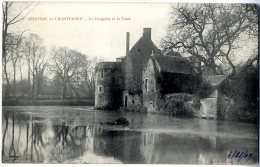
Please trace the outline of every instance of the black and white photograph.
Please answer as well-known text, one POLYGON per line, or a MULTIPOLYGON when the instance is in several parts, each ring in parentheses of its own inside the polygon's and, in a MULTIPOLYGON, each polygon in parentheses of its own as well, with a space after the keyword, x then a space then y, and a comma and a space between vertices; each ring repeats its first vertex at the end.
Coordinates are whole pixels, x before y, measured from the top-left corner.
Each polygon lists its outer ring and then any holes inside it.
POLYGON ((2 1, 2 64, 1 163, 6 164, 143 164, 196 165, 242 165, 255 166, 259 164, 259 14, 259 5, 252 3, 189 3, 163 2, 84 2, 2 1))

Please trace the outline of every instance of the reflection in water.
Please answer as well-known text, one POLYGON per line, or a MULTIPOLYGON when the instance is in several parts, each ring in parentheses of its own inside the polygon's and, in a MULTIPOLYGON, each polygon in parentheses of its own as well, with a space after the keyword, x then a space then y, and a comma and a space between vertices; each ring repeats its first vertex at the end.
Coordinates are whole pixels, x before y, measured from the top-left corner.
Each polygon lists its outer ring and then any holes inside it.
POLYGON ((61 116, 47 115, 41 115, 37 112, 19 112, 3 110, 2 124, 3 129, 2 150, 3 162, 12 162, 21 163, 21 162, 38 163, 135 163, 202 164, 209 164, 217 162, 221 164, 229 163, 240 164, 250 164, 258 162, 258 146, 257 133, 253 125, 247 124, 235 125, 231 124, 229 125, 215 121, 199 120, 183 120, 155 115, 151 116, 147 115, 126 115, 127 119, 131 121, 131 127, 126 128, 113 126, 107 126, 102 123, 108 118, 109 122, 114 117, 112 112, 111 114, 99 112, 100 113, 93 112, 85 113, 73 111, 55 113, 61 116), (232 162, 226 158, 228 153, 233 150, 237 150, 253 152, 253 157, 248 161, 242 161, 238 162, 234 160, 232 162), (229 128, 233 129, 238 126, 238 133, 234 133, 229 128), (93 119, 93 115, 99 114, 99 117, 93 119), (163 127, 159 124, 164 121, 163 127), (238 135, 242 132, 244 136, 238 135), (225 135, 232 132, 231 135, 225 135))
POLYGON ((85 150, 86 137, 86 131, 90 129, 90 127, 83 126, 69 127, 64 124, 60 125, 47 125, 42 122, 40 122, 32 116, 28 118, 22 122, 16 121, 16 117, 19 121, 19 115, 14 116, 14 112, 10 115, 12 115, 12 119, 11 123, 8 120, 8 115, 5 115, 4 124, 6 125, 3 136, 3 161, 8 162, 62 162, 66 160, 75 158, 83 154, 85 150), (12 124, 11 133, 8 129, 9 124, 12 124), (5 141, 7 137, 9 142, 5 141), (23 133, 26 136, 22 136, 23 133), (8 156, 6 153, 8 150, 8 156))
POLYGON ((4 118, 3 124, 3 126, 5 121, 5 128, 3 128, 4 130, 3 134, 2 147, 2 155, 5 156, 5 148, 4 150, 5 144, 5 139, 8 128, 9 120, 7 115, 3 114, 3 120, 4 118))
POLYGON ((11 145, 9 151, 9 157, 11 157, 15 159, 17 158, 15 149, 14 148, 14 112, 12 115, 12 134, 11 145))

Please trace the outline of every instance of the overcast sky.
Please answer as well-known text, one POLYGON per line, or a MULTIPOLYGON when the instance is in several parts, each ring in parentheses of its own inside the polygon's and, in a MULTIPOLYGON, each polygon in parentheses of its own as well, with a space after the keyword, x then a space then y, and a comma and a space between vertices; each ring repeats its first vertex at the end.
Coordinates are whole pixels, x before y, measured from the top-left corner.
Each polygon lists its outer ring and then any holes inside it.
POLYGON ((21 24, 16 25, 13 29, 18 30, 28 29, 27 33, 35 33, 42 37, 46 46, 47 46, 49 51, 52 45, 61 46, 65 46, 71 49, 74 49, 92 57, 99 57, 109 61, 113 61, 118 57, 125 56, 125 50, 126 32, 130 32, 130 49, 142 35, 143 27, 148 27, 152 28, 152 39, 157 46, 159 46, 160 40, 166 33, 168 21, 168 17, 169 9, 172 4, 166 3, 62 3, 40 2, 21 24), (55 17, 80 17, 83 19, 77 21, 73 20, 59 21, 55 20, 55 17), (108 18, 112 20, 101 21, 100 18, 108 18), (39 20, 39 17, 47 18, 47 20, 39 20), (89 18, 93 18, 93 21, 90 21, 89 18), (38 20, 30 20, 33 18, 38 20), (98 21, 94 19, 98 17, 98 21), (115 21, 111 19, 115 17, 115 21), (127 18, 126 20, 121 17, 127 18))

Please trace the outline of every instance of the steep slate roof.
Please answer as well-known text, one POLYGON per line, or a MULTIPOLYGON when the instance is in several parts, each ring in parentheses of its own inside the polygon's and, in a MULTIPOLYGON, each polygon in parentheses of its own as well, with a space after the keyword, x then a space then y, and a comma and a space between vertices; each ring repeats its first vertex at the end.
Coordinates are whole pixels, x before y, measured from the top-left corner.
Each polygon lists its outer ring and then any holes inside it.
POLYGON ((137 56, 138 54, 138 50, 139 48, 141 53, 142 52, 144 54, 149 56, 150 58, 151 50, 158 50, 158 49, 151 39, 147 39, 146 37, 142 36, 135 44, 131 49, 127 55, 128 56, 137 56))
POLYGON ((143 31, 143 35, 135 44, 131 49, 126 56, 125 61, 125 65, 124 65, 126 89, 127 90, 141 91, 142 89, 142 72, 151 56, 152 50, 156 51, 158 49, 151 39, 151 29, 149 28, 144 28, 143 31))
POLYGON ((161 72, 178 73, 189 74, 193 74, 195 72, 193 68, 188 59, 181 57, 173 56, 169 56, 163 55, 161 52, 160 54, 156 53, 157 54, 153 55, 159 67, 159 71, 161 72))

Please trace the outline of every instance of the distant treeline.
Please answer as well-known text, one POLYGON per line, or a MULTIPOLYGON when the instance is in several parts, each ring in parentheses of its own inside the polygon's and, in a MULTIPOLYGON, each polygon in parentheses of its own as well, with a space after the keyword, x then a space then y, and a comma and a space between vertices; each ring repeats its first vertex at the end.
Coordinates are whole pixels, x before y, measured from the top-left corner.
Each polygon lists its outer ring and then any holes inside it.
POLYGON ((75 99, 65 99, 67 100, 51 99, 52 100, 45 99, 37 100, 33 101, 28 99, 29 100, 17 99, 10 99, 6 100, 3 100, 2 103, 3 106, 26 106, 31 105, 35 106, 48 105, 56 105, 60 106, 69 105, 76 105, 89 106, 93 106, 94 104, 94 100, 90 99, 79 99, 81 100, 75 99))

